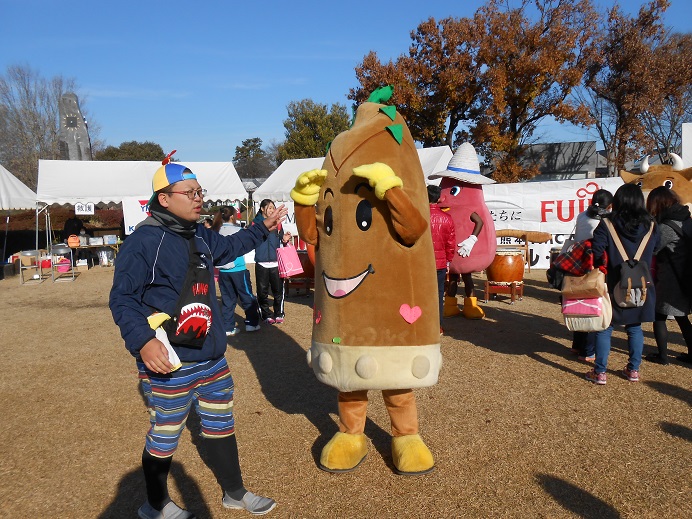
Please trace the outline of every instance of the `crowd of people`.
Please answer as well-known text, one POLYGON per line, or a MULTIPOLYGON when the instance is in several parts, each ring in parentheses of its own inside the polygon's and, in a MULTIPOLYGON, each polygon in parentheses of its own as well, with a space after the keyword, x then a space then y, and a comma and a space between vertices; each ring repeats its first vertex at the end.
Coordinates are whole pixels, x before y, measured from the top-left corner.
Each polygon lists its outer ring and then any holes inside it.
MULTIPOLYGON (((223 303, 222 312, 226 335, 234 336, 241 332, 235 321, 235 311, 238 301, 245 314, 245 332, 259 331, 261 322, 268 325, 283 324, 285 316, 284 306, 285 282, 279 275, 277 248, 288 245, 293 237, 279 225, 276 229, 272 230, 264 241, 254 249, 256 295, 253 294, 252 282, 243 256, 224 265, 216 266, 219 272, 218 281, 223 303), (270 291, 272 300, 270 305, 270 291)), ((243 228, 237 219, 237 210, 228 206, 222 206, 211 221, 205 218, 203 224, 210 229, 219 233, 223 236, 233 235, 243 228)), ((260 202, 259 210, 251 225, 259 224, 277 212, 273 200, 265 199, 260 202)))
POLYGON ((652 322, 658 352, 647 355, 646 360, 661 364, 668 364, 667 339, 667 321, 669 316, 675 318, 680 328, 689 352, 678 355, 678 360, 691 363, 692 327, 688 316, 692 310, 692 294, 685 286, 685 268, 692 249, 692 221, 688 207, 682 204, 674 191, 665 186, 652 189, 646 200, 640 187, 635 184, 623 184, 614 195, 605 190, 595 192, 589 208, 578 216, 575 228, 575 241, 589 240, 595 268, 605 266, 607 288, 612 304, 612 318, 610 326, 598 332, 574 332, 572 350, 584 361, 594 363, 594 367, 584 377, 595 384, 606 385, 608 359, 611 347, 611 338, 614 326, 624 326, 627 337, 628 361, 621 371, 630 382, 639 382, 644 343, 642 323, 652 322), (633 266, 635 257, 649 268, 653 284, 646 293, 640 305, 622 306, 616 302, 615 294, 624 264, 633 266))

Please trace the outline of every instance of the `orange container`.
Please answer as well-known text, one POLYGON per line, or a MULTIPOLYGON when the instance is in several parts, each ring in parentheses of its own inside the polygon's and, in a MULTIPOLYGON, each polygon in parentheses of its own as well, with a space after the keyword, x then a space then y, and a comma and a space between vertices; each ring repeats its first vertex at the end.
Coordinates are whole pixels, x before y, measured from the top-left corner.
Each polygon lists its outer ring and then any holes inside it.
POLYGON ((524 271, 524 256, 522 250, 507 249, 502 250, 498 250, 494 259, 490 266, 487 267, 486 272, 488 281, 493 282, 503 283, 522 282, 524 271))

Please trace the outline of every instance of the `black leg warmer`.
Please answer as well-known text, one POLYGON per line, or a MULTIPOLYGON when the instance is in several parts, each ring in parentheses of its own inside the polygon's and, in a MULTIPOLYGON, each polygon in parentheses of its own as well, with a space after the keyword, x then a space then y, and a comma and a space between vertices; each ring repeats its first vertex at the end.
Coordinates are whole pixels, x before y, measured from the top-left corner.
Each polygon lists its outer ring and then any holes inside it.
POLYGON ((233 499, 241 499, 245 493, 239 461, 236 436, 231 434, 231 436, 220 438, 204 438, 204 444, 207 451, 210 467, 222 489, 228 493, 233 499))
POLYGON ((170 469, 173 457, 159 458, 151 455, 145 448, 142 454, 142 465, 145 478, 148 503, 155 509, 160 511, 167 503, 170 499, 167 486, 167 479, 170 469))

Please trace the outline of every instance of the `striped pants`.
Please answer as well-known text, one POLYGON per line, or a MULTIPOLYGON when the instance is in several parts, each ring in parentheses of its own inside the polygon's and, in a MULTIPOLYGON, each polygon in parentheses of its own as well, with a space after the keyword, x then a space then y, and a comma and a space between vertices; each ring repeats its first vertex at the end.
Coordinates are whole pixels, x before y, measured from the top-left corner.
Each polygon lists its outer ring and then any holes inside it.
POLYGON ((201 422, 201 435, 206 438, 219 438, 231 436, 234 432, 233 400, 234 384, 225 357, 215 360, 186 363, 178 370, 166 376, 149 371, 142 362, 137 362, 139 377, 144 395, 147 400, 150 417, 151 427, 146 437, 146 450, 155 457, 171 457, 175 452, 193 401, 201 422))

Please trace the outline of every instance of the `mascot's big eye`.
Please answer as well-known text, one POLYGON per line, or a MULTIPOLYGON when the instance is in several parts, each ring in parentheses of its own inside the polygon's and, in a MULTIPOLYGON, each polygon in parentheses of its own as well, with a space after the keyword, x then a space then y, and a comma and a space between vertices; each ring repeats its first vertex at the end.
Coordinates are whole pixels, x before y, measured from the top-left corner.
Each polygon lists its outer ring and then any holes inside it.
POLYGON ((450 189, 450 193, 452 196, 456 196, 461 192, 461 188, 459 186, 455 186, 450 189))
POLYGON ((640 180, 636 182, 636 185, 641 188, 642 186, 642 181, 640 180))
POLYGON ((663 184, 663 186, 667 187, 668 189, 672 189, 673 185, 673 184, 672 180, 665 180, 663 184))
POLYGON ((331 206, 328 206, 325 211, 324 222, 325 231, 329 237, 332 234, 333 226, 333 221, 332 210, 331 206))
POLYGON ((363 231, 367 231, 370 227, 372 222, 372 207, 370 203, 366 200, 362 200, 358 205, 356 209, 356 222, 359 229, 363 231))

